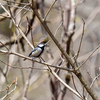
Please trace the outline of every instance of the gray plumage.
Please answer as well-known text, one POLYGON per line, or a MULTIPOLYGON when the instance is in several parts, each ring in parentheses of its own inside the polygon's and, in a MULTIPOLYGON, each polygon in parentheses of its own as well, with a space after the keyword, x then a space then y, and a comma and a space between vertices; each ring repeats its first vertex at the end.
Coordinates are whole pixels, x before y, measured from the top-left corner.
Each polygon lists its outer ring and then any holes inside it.
MULTIPOLYGON (((37 46, 37 47, 33 49, 29 55, 27 56, 30 57, 36 57, 34 58, 40 57, 44 50, 44 48, 46 45, 42 43, 38 45, 37 46)), ((26 60, 25 58, 24 60, 26 60)))

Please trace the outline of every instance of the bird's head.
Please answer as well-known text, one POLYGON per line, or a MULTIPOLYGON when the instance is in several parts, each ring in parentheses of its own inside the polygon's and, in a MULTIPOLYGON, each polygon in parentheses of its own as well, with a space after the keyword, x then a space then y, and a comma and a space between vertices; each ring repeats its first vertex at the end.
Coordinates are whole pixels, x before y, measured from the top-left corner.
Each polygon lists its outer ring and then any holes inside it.
POLYGON ((43 48, 47 45, 43 43, 41 43, 37 45, 37 47, 42 48, 43 48))
POLYGON ((43 41, 41 43, 37 45, 37 47, 42 48, 44 48, 50 41, 51 40, 47 41, 49 42, 43 41))

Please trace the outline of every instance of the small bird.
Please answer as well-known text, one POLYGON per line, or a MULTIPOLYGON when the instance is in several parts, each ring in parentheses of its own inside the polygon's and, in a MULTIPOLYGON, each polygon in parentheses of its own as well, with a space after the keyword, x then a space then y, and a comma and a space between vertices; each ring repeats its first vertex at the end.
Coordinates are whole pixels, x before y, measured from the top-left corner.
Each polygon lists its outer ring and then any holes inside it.
MULTIPOLYGON (((37 47, 33 49, 29 55, 28 56, 28 57, 32 57, 36 58, 40 57, 44 50, 44 47, 48 44, 43 43, 39 43, 41 44, 37 45, 37 47)), ((25 57, 24 62, 26 59, 25 57)), ((41 60, 40 61, 41 63, 41 60)))

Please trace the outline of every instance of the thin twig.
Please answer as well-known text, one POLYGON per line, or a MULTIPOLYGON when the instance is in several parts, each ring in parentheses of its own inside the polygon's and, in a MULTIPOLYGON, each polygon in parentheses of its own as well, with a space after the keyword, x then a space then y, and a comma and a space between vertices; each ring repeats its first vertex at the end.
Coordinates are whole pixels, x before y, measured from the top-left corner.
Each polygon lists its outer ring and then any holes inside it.
MULTIPOLYGON (((93 80, 90 86, 91 89, 94 83, 98 78, 99 76, 100 78, 100 74, 96 76, 93 80)), ((89 94, 87 94, 86 100, 88 100, 89 96, 89 94)))
POLYGON ((93 80, 90 86, 91 88, 96 80, 96 78, 97 80, 99 76, 100 78, 100 74, 98 74, 93 80))
POLYGON ((85 94, 84 96, 85 89, 83 85, 83 98, 85 98, 85 94))
POLYGON ((57 32, 62 25, 63 23, 62 21, 56 30, 54 36, 56 36, 57 32))
MULTIPOLYGON (((23 86, 24 88, 25 82, 24 74, 22 69, 20 69, 22 78, 23 86)), ((18 45, 17 49, 20 54, 21 52, 21 47, 19 39, 17 40, 18 44, 16 45, 18 45)), ((18 61, 20 68, 22 67, 21 64, 21 60, 20 59, 22 58, 18 57, 18 61)))
POLYGON ((91 88, 96 80, 96 78, 97 80, 99 76, 100 78, 100 74, 98 74, 93 80, 90 86, 91 88))
POLYGON ((25 13, 26 15, 28 11, 25 11, 21 17, 20 22, 19 20, 18 26, 19 26, 21 22, 23 17, 24 17, 25 13))
POLYGON ((23 7, 21 9, 16 15, 16 16, 13 17, 16 18, 19 13, 27 6, 31 4, 29 3, 27 4, 23 7))
POLYGON ((100 44, 99 44, 88 57, 77 69, 77 70, 81 68, 79 67, 82 67, 86 62, 93 54, 98 48, 99 50, 100 45, 100 44))
POLYGON ((83 19, 82 18, 83 24, 83 29, 81 39, 78 50, 76 58, 76 62, 79 55, 80 50, 83 38, 84 32, 85 23, 83 19))
MULTIPOLYGON (((42 0, 41 1, 39 5, 39 8, 41 13, 41 17, 44 18, 44 8, 45 2, 46 1, 42 0)), ((42 25, 41 26, 42 35, 43 33, 46 37, 47 35, 46 31, 42 25)))
MULTIPOLYGON (((4 5, 2 6, 7 6, 15 8, 21 9, 31 12, 33 12, 31 9, 27 8, 20 7, 13 5, 4 5)), ((28 4, 27 3, 27 5, 28 5, 28 4)))
POLYGON ((79 95, 83 98, 79 91, 77 90, 74 80, 73 74, 71 73, 73 83, 74 87, 77 92, 78 94, 79 92, 79 95))
POLYGON ((30 22, 27 16, 26 17, 26 18, 28 22, 28 24, 31 28, 30 27, 31 31, 31 37, 33 46, 35 47, 34 41, 33 37, 32 32, 33 27, 30 25, 30 22))
POLYGON ((5 44, 0 41, 1 44, 9 51, 8 47, 6 46, 5 45, 5 44))
POLYGON ((44 18, 44 22, 45 21, 49 13, 57 0, 55 0, 47 12, 44 18))
POLYGON ((26 3, 23 3, 15 1, 5 0, 3 1, 7 1, 11 3, 21 4, 22 5, 26 5, 26 3))
MULTIPOLYGON (((34 69, 31 69, 28 77, 28 81, 25 88, 24 94, 24 98, 27 98, 27 94, 30 82, 31 77, 33 70, 34 69)), ((34 62, 32 62, 32 67, 34 67, 34 62)))

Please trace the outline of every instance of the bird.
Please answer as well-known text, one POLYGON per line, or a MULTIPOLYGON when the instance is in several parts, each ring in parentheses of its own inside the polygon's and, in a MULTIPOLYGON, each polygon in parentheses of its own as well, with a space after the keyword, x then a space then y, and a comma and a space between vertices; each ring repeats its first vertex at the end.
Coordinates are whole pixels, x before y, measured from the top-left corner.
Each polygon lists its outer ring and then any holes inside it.
MULTIPOLYGON (((44 47, 48 44, 44 43, 41 43, 37 45, 37 47, 32 50, 28 56, 28 57, 32 57, 33 60, 33 56, 35 58, 39 58, 44 51, 44 47)), ((26 59, 25 57, 24 62, 26 59)), ((41 60, 40 61, 41 63, 41 60)))

